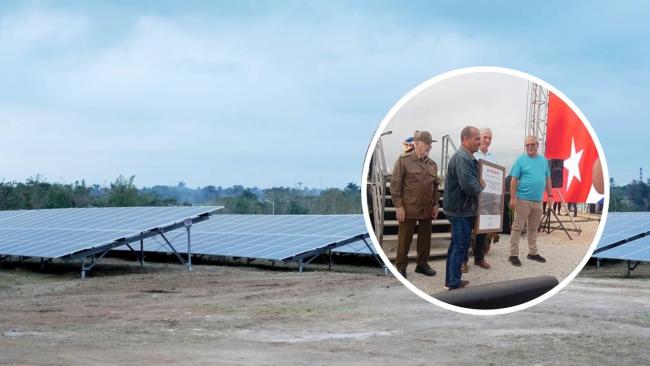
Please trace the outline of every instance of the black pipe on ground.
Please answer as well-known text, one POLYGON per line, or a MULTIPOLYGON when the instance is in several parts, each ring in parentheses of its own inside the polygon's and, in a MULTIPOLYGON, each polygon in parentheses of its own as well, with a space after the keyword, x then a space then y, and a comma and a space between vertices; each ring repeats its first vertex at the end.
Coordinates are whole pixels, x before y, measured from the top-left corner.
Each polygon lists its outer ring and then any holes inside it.
POLYGON ((550 276, 541 276, 528 278, 512 280, 482 285, 433 294, 432 297, 449 304, 465 308, 488 310, 489 309, 498 309, 516 306, 534 299, 544 294, 559 284, 558 280, 554 277, 550 276))

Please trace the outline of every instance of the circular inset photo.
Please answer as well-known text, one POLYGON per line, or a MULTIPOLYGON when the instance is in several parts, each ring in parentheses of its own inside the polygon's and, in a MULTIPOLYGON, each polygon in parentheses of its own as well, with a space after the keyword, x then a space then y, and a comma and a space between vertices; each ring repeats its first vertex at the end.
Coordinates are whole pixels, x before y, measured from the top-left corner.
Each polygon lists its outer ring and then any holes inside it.
POLYGON ((569 283, 587 262, 603 229, 608 203, 608 173, 602 148, 594 131, 584 115, 567 97, 544 81, 519 71, 493 67, 478 67, 451 71, 428 80, 407 94, 392 108, 375 133, 364 162, 363 209, 373 242, 388 269, 409 289, 426 300, 448 309, 471 314, 498 314, 521 310, 547 299, 569 283))

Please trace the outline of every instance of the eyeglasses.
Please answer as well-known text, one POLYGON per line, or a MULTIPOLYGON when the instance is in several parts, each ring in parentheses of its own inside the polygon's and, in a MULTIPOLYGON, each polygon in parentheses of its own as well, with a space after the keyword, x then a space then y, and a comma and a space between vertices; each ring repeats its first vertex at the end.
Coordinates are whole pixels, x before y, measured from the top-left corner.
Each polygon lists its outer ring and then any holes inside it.
POLYGON ((535 144, 525 144, 525 147, 536 147, 538 146, 537 143, 533 143, 535 144))

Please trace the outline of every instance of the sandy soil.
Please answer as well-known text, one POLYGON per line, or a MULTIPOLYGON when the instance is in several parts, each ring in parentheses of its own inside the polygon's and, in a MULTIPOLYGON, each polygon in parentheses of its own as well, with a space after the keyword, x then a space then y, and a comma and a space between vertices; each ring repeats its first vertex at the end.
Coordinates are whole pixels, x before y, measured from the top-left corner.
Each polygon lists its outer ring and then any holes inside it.
MULTIPOLYGON (((579 234, 569 231, 572 241, 562 230, 556 230, 549 233, 539 233, 537 242, 539 254, 547 259, 547 263, 540 263, 526 259, 527 252, 527 241, 525 236, 521 237, 519 258, 522 263, 522 267, 515 267, 509 263, 510 235, 501 235, 498 243, 492 245, 490 251, 484 259, 492 266, 488 271, 473 264, 473 258, 470 254, 468 266, 470 271, 463 275, 462 279, 470 281, 470 286, 485 284, 514 279, 547 275, 555 277, 560 282, 576 269, 589 250, 599 225, 599 221, 586 221, 582 219, 575 224, 583 231, 579 234)), ((437 271, 437 275, 433 277, 427 277, 414 272, 415 267, 414 262, 407 267, 407 276, 409 281, 426 293, 431 294, 445 291, 445 258, 430 260, 430 266, 437 271)), ((565 226, 573 228, 567 216, 559 216, 565 226)))
POLYGON ((650 341, 650 265, 642 265, 634 271, 632 279, 623 279, 623 266, 607 264, 599 270, 591 268, 555 297, 533 308, 513 314, 490 317, 463 315, 440 309, 416 297, 391 276, 384 276, 377 267, 337 266, 335 272, 309 271, 301 274, 294 271, 242 266, 196 265, 192 274, 175 264, 149 263, 141 270, 132 262, 109 258, 107 265, 99 265, 88 280, 78 280, 78 266, 51 265, 45 274, 25 265, 3 267, 0 274, 0 363, 34 365, 191 364, 196 365, 293 364, 302 365, 453 364, 470 365, 534 364, 541 365, 650 364, 647 345, 650 341))

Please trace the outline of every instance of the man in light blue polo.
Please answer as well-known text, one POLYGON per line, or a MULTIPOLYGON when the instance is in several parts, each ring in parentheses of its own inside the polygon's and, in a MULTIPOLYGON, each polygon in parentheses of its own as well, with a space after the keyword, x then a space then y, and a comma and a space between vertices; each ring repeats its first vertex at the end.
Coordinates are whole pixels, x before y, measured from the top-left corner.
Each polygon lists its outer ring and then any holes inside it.
POLYGON ((549 167, 546 158, 537 154, 539 143, 535 136, 528 136, 525 141, 526 154, 521 155, 515 162, 511 171, 512 177, 510 187, 511 196, 510 203, 510 208, 514 210, 514 223, 512 227, 509 262, 515 266, 522 266, 519 257, 519 243, 522 229, 525 223, 528 223, 527 235, 528 247, 528 253, 527 258, 534 261, 545 263, 546 259, 539 255, 536 243, 538 230, 542 214, 542 205, 544 189, 548 195, 548 207, 552 207, 553 201, 549 167))

